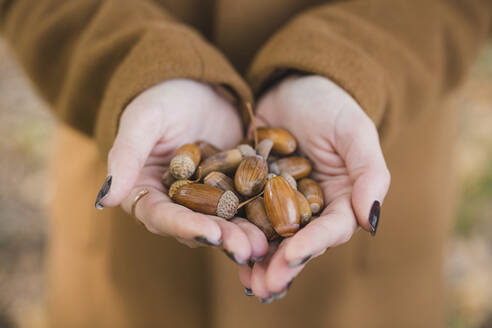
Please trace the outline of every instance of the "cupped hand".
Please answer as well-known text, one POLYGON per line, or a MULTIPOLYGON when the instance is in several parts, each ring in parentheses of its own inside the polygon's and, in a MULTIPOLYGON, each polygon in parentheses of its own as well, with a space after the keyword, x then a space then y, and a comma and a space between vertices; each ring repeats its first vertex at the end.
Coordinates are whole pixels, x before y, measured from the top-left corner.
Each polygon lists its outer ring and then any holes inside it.
POLYGON ((231 258, 239 263, 246 263, 249 258, 260 258, 267 252, 267 244, 259 229, 245 220, 237 218, 230 221, 214 216, 197 213, 172 202, 161 182, 161 176, 168 165, 177 148, 184 144, 201 140, 206 141, 223 149, 233 148, 242 137, 242 127, 237 110, 212 87, 196 81, 184 79, 177 79, 164 82, 147 90, 134 99, 126 108, 121 117, 118 133, 113 146, 108 156, 109 192, 95 204, 101 208, 105 206, 111 207, 120 205, 130 215, 136 196, 144 190, 149 192, 136 203, 134 210, 135 217, 141 221, 150 232, 165 236, 171 236, 191 247, 203 245, 221 245, 231 258))
POLYGON ((284 128, 294 135, 303 154, 311 160, 313 165, 312 177, 319 182, 324 192, 326 206, 321 215, 291 237, 283 240, 280 245, 272 244, 267 259, 261 263, 256 263, 252 269, 247 266, 240 266, 240 278, 242 283, 258 297, 265 302, 283 295, 292 279, 302 270, 308 260, 322 254, 327 249, 347 242, 359 227, 374 235, 379 221, 379 206, 383 201, 388 190, 390 182, 390 175, 383 157, 375 125, 353 98, 333 82, 323 77, 313 76, 291 77, 283 81, 261 98, 256 111, 257 120, 263 124, 284 128))

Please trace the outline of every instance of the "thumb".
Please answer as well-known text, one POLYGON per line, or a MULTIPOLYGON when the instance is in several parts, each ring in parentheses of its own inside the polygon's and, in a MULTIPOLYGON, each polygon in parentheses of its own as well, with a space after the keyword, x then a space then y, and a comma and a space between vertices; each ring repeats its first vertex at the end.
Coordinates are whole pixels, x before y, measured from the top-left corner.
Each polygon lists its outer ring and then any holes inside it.
POLYGON ((341 139, 345 139, 347 145, 344 157, 350 178, 353 182, 352 197, 352 206, 358 222, 363 229, 369 232, 374 236, 378 227, 380 212, 380 207, 388 191, 391 178, 380 146, 378 134, 376 128, 372 122, 368 117, 365 117, 357 122, 352 122, 352 128, 348 130, 341 139))
POLYGON ((106 206, 111 207, 119 205, 128 195, 134 186, 145 163, 154 146, 162 135, 159 120, 153 119, 149 113, 153 112, 144 110, 138 111, 136 107, 131 108, 130 105, 123 114, 120 121, 120 126, 115 140, 113 146, 108 155, 108 175, 97 197, 95 204, 96 208, 102 209, 106 206))

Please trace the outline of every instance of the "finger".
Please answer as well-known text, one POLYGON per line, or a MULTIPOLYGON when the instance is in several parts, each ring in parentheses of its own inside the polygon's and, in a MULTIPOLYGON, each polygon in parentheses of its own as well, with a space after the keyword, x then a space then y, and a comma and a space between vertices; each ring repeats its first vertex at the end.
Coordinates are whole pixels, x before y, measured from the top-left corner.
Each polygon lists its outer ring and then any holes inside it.
POLYGON ((382 203, 388 191, 390 183, 390 174, 385 162, 383 154, 380 145, 377 131, 373 123, 368 119, 364 118, 352 124, 356 125, 347 131, 343 139, 350 140, 349 145, 342 156, 345 160, 350 178, 354 181, 352 192, 352 204, 359 225, 368 232, 375 233, 379 218, 379 207, 382 203))
POLYGON ((273 300, 268 289, 265 277, 266 277, 266 270, 271 257, 279 246, 275 243, 271 243, 269 247, 269 252, 267 256, 263 262, 259 262, 254 264, 251 276, 251 288, 255 296, 257 296, 262 303, 269 303, 273 300))
POLYGON ((292 237, 285 248, 285 261, 289 266, 294 267, 304 263, 316 254, 328 248, 337 246, 348 241, 357 229, 358 225, 353 213, 349 196, 347 195, 334 200, 323 212, 321 216, 315 219, 292 237))
POLYGON ((149 185, 138 184, 136 188, 131 191, 129 196, 123 201, 122 206, 128 213, 132 213, 132 207, 137 196, 144 188, 149 192, 137 202, 134 208, 134 215, 146 226, 149 231, 156 234, 189 240, 197 239, 206 240, 211 244, 216 245, 220 245, 222 240, 222 234, 221 229, 214 219, 214 217, 194 212, 182 206, 172 203, 168 197, 160 191, 149 185))
MULTIPOLYGON (((268 266, 265 279, 266 279, 267 287, 270 293, 274 299, 279 299, 285 296, 295 277, 301 272, 308 262, 309 261, 304 262, 304 263, 294 267, 289 266, 285 260, 285 253, 286 247, 282 247, 273 255, 268 266)), ((324 249, 311 257, 312 259, 321 255, 326 251, 324 249)), ((287 243, 291 240, 290 239, 286 240, 283 241, 287 243)))
POLYGON ((222 241, 223 241, 222 246, 227 256, 231 258, 234 261, 239 264, 246 264, 251 255, 251 246, 248 237, 244 231, 240 229, 237 225, 222 218, 216 217, 211 217, 221 229, 222 241))
POLYGON ((136 114, 138 104, 130 104, 125 110, 120 121, 118 132, 112 148, 109 153, 108 158, 108 170, 109 174, 112 178, 111 186, 107 194, 99 203, 103 206, 117 206, 125 199, 134 186, 145 163, 154 146, 162 135, 161 123, 156 120, 152 120, 153 116, 145 113, 149 112, 143 108, 138 108, 140 116, 136 114))
POLYGON ((265 234, 257 227, 253 224, 247 220, 242 218, 234 218, 231 222, 235 223, 246 235, 248 237, 251 248, 251 255, 250 260, 253 262, 261 262, 267 254, 268 250, 268 243, 265 234))

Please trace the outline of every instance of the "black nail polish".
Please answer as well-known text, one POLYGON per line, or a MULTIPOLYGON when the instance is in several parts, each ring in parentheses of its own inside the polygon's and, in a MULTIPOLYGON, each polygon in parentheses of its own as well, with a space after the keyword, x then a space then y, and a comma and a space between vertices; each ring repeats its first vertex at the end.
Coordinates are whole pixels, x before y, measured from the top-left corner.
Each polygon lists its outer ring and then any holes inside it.
POLYGON ((251 256, 251 261, 254 262, 262 262, 264 260, 264 256, 257 257, 253 256, 251 256))
POLYGON ((259 298, 259 301, 264 304, 268 304, 272 302, 273 300, 273 298, 271 297, 269 298, 259 298))
POLYGON ((234 253, 229 251, 225 249, 223 249, 223 251, 226 255, 228 257, 236 263, 240 265, 246 264, 247 261, 241 262, 238 261, 235 256, 234 253))
POLYGON ((113 176, 109 175, 104 182, 97 196, 95 203, 95 207, 100 210, 104 209, 104 207, 100 202, 108 193, 110 189, 112 181, 112 177, 113 176))
POLYGON ((218 240, 220 241, 214 243, 214 242, 209 241, 206 237, 200 236, 198 236, 193 239, 196 241, 202 243, 209 246, 220 246, 222 244, 222 240, 218 240))
POLYGON ((245 295, 248 296, 254 296, 254 295, 251 289, 246 287, 245 286, 244 291, 245 295))
POLYGON ((287 289, 283 290, 282 292, 278 293, 271 293, 271 297, 276 300, 280 299, 286 296, 287 292, 287 289))
POLYGON ((288 263, 287 266, 291 267, 295 267, 306 263, 312 256, 313 255, 309 255, 307 256, 302 259, 298 261, 288 263))
POLYGON ((379 221, 380 213, 380 202, 376 200, 373 204, 371 208, 370 214, 368 219, 372 230, 371 233, 372 236, 375 236, 377 231, 379 221))
POLYGON ((248 267, 252 269, 253 267, 255 262, 251 260, 248 260, 248 267))

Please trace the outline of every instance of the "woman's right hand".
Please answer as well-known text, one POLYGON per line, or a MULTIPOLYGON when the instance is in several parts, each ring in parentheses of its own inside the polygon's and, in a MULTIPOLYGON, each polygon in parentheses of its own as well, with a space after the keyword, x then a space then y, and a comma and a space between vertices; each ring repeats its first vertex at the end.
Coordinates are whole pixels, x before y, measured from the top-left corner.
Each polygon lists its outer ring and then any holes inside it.
POLYGON ((171 236, 191 247, 207 244, 217 246, 221 245, 229 256, 242 265, 250 259, 254 261, 260 259, 266 254, 268 247, 267 242, 262 232, 255 226, 244 219, 236 218, 230 221, 214 216, 194 212, 171 201, 161 181, 161 176, 179 146, 202 139, 222 149, 233 148, 242 137, 242 127, 237 110, 210 86, 196 81, 184 79, 176 79, 167 81, 148 89, 133 100, 123 112, 117 136, 108 157, 108 177, 96 201, 96 208, 111 207, 120 205, 127 213, 131 213, 131 208, 138 193, 145 189, 149 191, 135 206, 135 215, 150 232, 165 236, 171 236))

